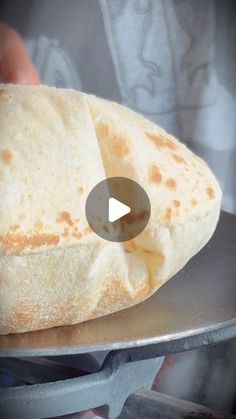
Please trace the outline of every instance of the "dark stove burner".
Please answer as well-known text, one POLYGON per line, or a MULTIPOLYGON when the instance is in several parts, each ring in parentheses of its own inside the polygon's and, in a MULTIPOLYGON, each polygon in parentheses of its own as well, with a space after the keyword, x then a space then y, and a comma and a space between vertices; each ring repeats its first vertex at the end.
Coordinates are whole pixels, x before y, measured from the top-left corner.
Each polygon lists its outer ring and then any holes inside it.
POLYGON ((19 386, 24 384, 21 380, 17 380, 14 376, 8 374, 4 374, 1 370, 0 373, 0 387, 8 387, 19 386))
POLYGON ((1 382, 0 387, 11 387, 19 385, 28 385, 53 382, 60 380, 63 380, 86 375, 85 371, 80 370, 78 366, 74 365, 74 367, 66 365, 61 362, 41 357, 37 357, 33 358, 2 358, 0 361, 0 370, 1 382))
MULTIPOLYGON (((171 417, 172 419, 189 417, 211 419, 216 418, 216 413, 203 405, 217 406, 208 403, 204 395, 212 389, 203 386, 203 392, 199 389, 197 397, 193 398, 189 395, 180 391, 186 379, 187 370, 183 370, 183 359, 187 364, 191 358, 203 360, 204 372, 212 365, 215 358, 218 373, 224 354, 225 362, 225 370, 229 379, 229 368, 234 369, 236 344, 232 340, 223 344, 199 349, 167 358, 160 373, 153 384, 153 380, 162 366, 163 358, 158 358, 154 347, 139 348, 119 351, 111 353, 100 353, 58 357, 12 358, 0 359, 0 418, 7 419, 15 419, 17 414, 17 419, 25 419, 54 418, 59 416, 68 419, 74 413, 96 408, 96 412, 104 417, 124 419, 145 419, 160 417, 164 419, 171 417), (168 379, 168 375, 175 378, 172 385, 176 392, 175 397, 166 394, 168 379), (179 361, 179 372, 173 369, 173 363, 171 369, 166 367, 170 366, 173 357, 179 361), (206 357, 210 357, 207 365, 206 357), (204 362, 204 352, 206 356, 204 362)), ((214 375, 214 371, 208 370, 208 384, 212 384, 211 379, 214 375)), ((231 414, 220 414, 221 419, 232 418, 231 414)), ((231 378, 232 390, 235 376, 232 370, 231 378)), ((195 374, 195 381, 200 379, 200 375, 195 374)), ((221 410, 223 405, 218 404, 217 410, 221 410)), ((195 365, 199 369, 199 362, 195 365)))
POLYGON ((50 418, 83 411, 105 405, 109 406, 109 418, 113 419, 118 417, 128 396, 139 388, 151 388, 153 381, 163 362, 163 358, 150 357, 149 351, 124 350, 111 353, 100 354, 100 360, 98 354, 95 355, 93 364, 89 363, 93 354, 88 354, 86 364, 86 355, 75 357, 55 357, 51 359, 42 357, 28 358, 1 358, 0 363, 0 375, 5 378, 4 385, 0 390, 0 417, 14 419, 17 411, 17 419, 29 419, 50 418), (84 369, 92 369, 96 372, 83 371, 81 367, 81 361, 84 369), (15 377, 16 382, 21 381, 18 385, 11 381, 11 377, 15 377))

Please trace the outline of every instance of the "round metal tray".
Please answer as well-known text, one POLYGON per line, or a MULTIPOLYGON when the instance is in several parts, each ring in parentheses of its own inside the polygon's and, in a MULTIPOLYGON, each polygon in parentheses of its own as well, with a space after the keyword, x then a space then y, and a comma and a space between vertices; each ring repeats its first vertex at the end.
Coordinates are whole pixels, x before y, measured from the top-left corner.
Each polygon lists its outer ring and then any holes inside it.
POLYGON ((112 315, 71 326, 61 327, 23 334, 0 336, 0 356, 38 356, 72 354, 144 346, 154 344, 158 344, 160 355, 187 349, 212 342, 216 342, 236 336, 236 216, 222 212, 219 224, 213 238, 183 269, 154 295, 146 301, 140 304, 112 315))

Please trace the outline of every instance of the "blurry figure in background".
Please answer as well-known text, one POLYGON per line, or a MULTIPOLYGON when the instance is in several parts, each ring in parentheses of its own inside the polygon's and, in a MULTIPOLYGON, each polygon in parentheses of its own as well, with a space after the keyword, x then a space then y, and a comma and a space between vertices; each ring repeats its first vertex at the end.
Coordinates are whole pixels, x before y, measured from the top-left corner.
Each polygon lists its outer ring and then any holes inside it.
MULTIPOLYGON (((236 24, 236 3, 232 0, 128 0, 94 0, 89 2, 85 0, 52 0, 48 1, 20 0, 12 2, 2 0, 0 4, 0 20, 6 23, 0 25, 0 77, 6 82, 29 84, 37 84, 41 82, 48 85, 72 88, 95 94, 124 104, 143 114, 157 123, 184 142, 207 161, 220 181, 223 192, 223 209, 236 214, 236 76, 236 24)), ((193 355, 191 364, 194 371, 193 381, 197 382, 196 360, 193 355)), ((184 389, 179 386, 178 398, 184 397, 184 389)), ((156 387, 165 390, 165 384, 156 387)), ((167 391, 172 387, 166 384, 167 391)), ((179 356, 180 363, 184 360, 179 356)), ((178 358, 171 361, 178 362, 178 358)))
POLYGON ((18 33, 13 29, 4 23, 0 23, 0 77, 3 81, 8 83, 25 84, 40 84, 40 77, 38 72, 32 62, 29 56, 25 45, 22 39, 18 33))

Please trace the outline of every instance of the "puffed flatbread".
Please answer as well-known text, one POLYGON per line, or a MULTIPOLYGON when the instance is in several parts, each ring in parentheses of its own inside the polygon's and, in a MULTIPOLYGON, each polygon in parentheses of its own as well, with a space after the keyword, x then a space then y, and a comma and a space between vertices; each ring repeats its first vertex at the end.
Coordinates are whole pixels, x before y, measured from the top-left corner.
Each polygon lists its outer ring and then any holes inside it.
POLYGON ((0 85, 0 330, 0 334, 15 333, 77 323, 111 313, 136 304, 150 296, 187 263, 189 259, 201 249, 211 237, 218 221, 221 197, 220 187, 207 165, 186 147, 158 126, 134 112, 118 104, 68 89, 28 86, 0 85), (127 177, 140 184, 148 194, 151 205, 151 214, 149 222, 144 231, 134 239, 123 243, 115 243, 103 240, 90 229, 85 214, 85 202, 92 188, 103 179, 115 176, 127 177))

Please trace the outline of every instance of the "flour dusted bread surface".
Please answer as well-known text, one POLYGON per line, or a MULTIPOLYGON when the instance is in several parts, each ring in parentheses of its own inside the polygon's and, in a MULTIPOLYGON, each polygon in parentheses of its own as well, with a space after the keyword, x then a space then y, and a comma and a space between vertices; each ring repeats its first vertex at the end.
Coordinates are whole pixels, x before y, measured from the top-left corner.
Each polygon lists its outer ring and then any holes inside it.
POLYGON ((218 220, 221 194, 217 181, 205 163, 179 142, 153 123, 123 106, 75 91, 55 88, 0 85, 0 334, 14 333, 76 323, 126 308, 147 298, 180 269, 210 239, 218 220), (112 176, 123 176, 135 180, 147 191, 151 204, 151 217, 146 229, 132 241, 123 243, 110 243, 100 238, 90 229, 85 216, 85 202, 90 191, 99 181, 112 176))
POLYGON ((159 281, 164 282, 184 266, 189 259, 208 241, 214 230, 218 219, 221 196, 220 188, 214 176, 204 161, 191 152, 187 147, 161 128, 133 111, 122 106, 93 96, 89 96, 89 104, 107 177, 116 176, 123 176, 133 179, 143 187, 148 194, 151 204, 151 217, 148 225, 144 231, 132 242, 145 259, 145 254, 152 255, 162 255, 163 261, 152 278, 154 288, 158 286, 159 281))
POLYGON ((78 241, 78 237, 86 232, 87 224, 84 208, 87 193, 95 186, 96 182, 104 179, 104 171, 85 94, 72 91, 65 91, 54 88, 13 86, 6 87, 2 86, 0 93, 0 169, 1 173, 0 184, 1 197, 0 206, 0 226, 1 250, 5 253, 14 253, 18 254, 42 251, 51 248, 75 245, 78 241))

